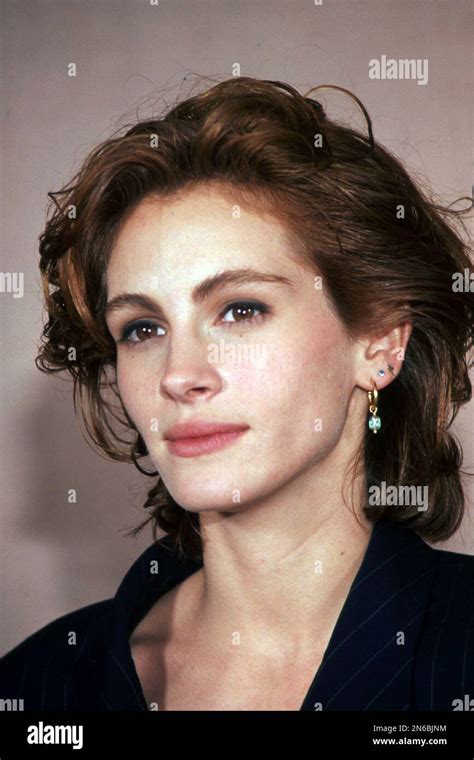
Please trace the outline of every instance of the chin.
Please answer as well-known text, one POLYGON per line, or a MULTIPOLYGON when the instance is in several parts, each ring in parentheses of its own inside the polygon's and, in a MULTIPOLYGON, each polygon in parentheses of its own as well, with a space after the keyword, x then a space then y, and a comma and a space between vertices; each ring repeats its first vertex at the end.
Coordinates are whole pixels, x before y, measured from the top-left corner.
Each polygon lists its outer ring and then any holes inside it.
POLYGON ((191 505, 181 505, 183 509, 189 512, 203 514, 210 512, 217 512, 223 514, 235 514, 243 510, 243 504, 222 505, 220 502, 214 505, 207 504, 191 505))
MULTIPOLYGON (((184 509, 191 511, 206 511, 218 509, 230 510, 234 511, 241 506, 242 494, 239 502, 233 501, 233 496, 237 490, 235 486, 227 485, 220 480, 214 479, 210 483, 208 479, 204 480, 188 476, 181 485, 174 479, 168 481, 163 478, 164 483, 167 489, 175 501, 184 509)), ((238 482, 238 478, 233 482, 238 482)))

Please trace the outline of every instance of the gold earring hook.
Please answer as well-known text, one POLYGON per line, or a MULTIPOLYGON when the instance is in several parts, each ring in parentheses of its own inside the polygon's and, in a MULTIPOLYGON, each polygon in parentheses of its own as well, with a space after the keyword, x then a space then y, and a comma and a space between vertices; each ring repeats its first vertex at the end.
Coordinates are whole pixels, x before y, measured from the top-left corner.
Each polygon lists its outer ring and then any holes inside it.
POLYGON ((370 406, 369 407, 369 411, 373 414, 377 413, 378 399, 378 390, 375 382, 373 379, 373 390, 368 391, 368 397, 370 406))

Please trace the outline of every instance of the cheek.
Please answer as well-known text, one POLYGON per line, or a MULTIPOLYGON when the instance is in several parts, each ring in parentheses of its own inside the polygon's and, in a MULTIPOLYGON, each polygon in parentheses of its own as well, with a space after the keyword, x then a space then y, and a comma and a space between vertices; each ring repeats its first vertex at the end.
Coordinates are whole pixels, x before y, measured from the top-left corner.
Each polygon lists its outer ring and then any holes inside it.
POLYGON ((147 396, 145 392, 146 379, 144 373, 137 370, 138 365, 134 359, 128 357, 126 361, 119 358, 117 362, 117 382, 120 396, 128 414, 134 422, 137 427, 142 430, 149 426, 149 421, 151 414, 146 402, 147 396))
MULTIPOLYGON (((304 456, 314 450, 331 448, 337 440, 344 424, 346 411, 345 404, 347 378, 350 377, 347 345, 342 334, 326 324, 317 324, 305 334, 298 333, 297 340, 283 341, 279 349, 269 354, 266 366, 259 374, 257 384, 258 392, 255 396, 255 407, 259 419, 268 421, 267 429, 272 431, 274 444, 287 456, 290 452, 287 445, 291 442, 291 456, 304 456)), ((247 379, 247 386, 255 386, 254 379, 247 379)), ((239 381, 243 383, 246 379, 240 376, 239 381)))

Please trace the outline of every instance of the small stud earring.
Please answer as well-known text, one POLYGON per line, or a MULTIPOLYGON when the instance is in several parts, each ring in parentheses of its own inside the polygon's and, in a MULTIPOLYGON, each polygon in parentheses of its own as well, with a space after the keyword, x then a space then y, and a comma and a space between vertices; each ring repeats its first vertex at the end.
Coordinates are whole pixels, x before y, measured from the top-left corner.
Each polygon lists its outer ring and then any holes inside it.
POLYGON ((378 375, 382 377, 385 375, 385 370, 383 369, 379 369, 378 371, 378 375))

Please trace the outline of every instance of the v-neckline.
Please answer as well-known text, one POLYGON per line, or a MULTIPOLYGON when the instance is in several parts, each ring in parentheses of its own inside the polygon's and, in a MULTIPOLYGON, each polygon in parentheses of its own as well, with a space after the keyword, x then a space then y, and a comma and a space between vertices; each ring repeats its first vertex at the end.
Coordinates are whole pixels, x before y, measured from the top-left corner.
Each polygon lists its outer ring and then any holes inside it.
MULTIPOLYGON (((333 653, 340 630, 344 623, 347 608, 349 604, 353 590, 358 584, 362 575, 377 524, 374 524, 361 561, 357 570, 331 633, 329 640, 321 660, 310 682, 302 702, 296 712, 307 710, 309 704, 313 702, 315 693, 318 691, 319 677, 328 659, 333 653)), ((127 655, 135 680, 135 688, 145 711, 150 711, 132 654, 130 639, 133 632, 137 626, 164 594, 175 588, 181 583, 203 567, 203 561, 197 560, 193 562, 194 568, 183 577, 173 582, 173 578, 166 578, 159 590, 152 598, 148 597, 141 609, 140 616, 131 618, 127 627, 127 655)), ((322 704, 314 703, 310 709, 323 709, 322 704)))

